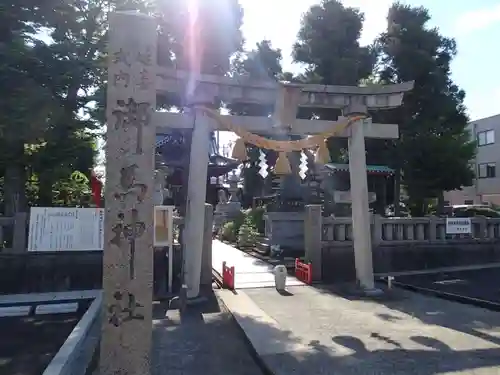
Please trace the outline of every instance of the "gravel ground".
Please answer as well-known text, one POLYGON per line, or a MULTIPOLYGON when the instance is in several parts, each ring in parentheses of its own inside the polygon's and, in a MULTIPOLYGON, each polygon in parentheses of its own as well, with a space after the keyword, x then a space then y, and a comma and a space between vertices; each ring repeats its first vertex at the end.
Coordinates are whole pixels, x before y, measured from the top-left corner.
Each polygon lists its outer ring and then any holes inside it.
POLYGON ((186 313, 181 314, 178 310, 168 310, 168 303, 156 304, 154 310, 153 353, 152 375, 259 375, 263 373, 250 354, 250 350, 245 341, 241 331, 229 312, 221 305, 212 292, 210 291, 208 301, 198 306, 189 306, 186 313))

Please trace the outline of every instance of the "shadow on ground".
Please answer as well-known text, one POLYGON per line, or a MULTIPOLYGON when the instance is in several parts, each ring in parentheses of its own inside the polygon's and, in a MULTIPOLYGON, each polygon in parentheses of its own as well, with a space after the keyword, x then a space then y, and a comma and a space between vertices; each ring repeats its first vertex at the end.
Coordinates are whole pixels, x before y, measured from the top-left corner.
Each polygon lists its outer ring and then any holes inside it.
MULTIPOLYGON (((485 374, 500 373, 500 338, 485 332, 485 330, 496 330, 500 336, 499 319, 485 319, 483 314, 464 315, 444 313, 440 308, 444 304, 455 304, 441 299, 423 297, 426 303, 420 308, 404 302, 411 296, 411 292, 394 289, 375 301, 392 309, 409 315, 429 325, 435 325, 476 337, 491 343, 492 348, 469 350, 455 350, 436 338, 420 335, 416 332, 408 338, 423 349, 405 349, 401 343, 384 334, 382 325, 379 332, 371 332, 370 338, 380 341, 384 349, 368 350, 364 342, 359 337, 332 334, 331 340, 340 350, 335 350, 330 346, 321 345, 317 340, 306 343, 307 349, 267 355, 262 358, 262 362, 276 374, 336 374, 419 374, 423 375, 440 374, 485 374)), ((353 286, 344 285, 342 286, 321 286, 317 289, 324 293, 331 293, 353 301, 374 300, 360 295, 353 286)), ((278 337, 280 342, 285 340, 298 344, 304 344, 289 331, 272 332, 277 329, 268 325, 269 337, 278 337)), ((400 319, 396 314, 381 313, 376 315, 383 320, 395 323, 400 319)), ((252 320, 253 325, 263 324, 252 320)), ((297 321, 298 326, 302 323, 297 321)))
MULTIPOLYGON (((353 300, 373 300, 393 310, 401 312, 419 320, 425 324, 443 327, 479 338, 500 346, 500 319, 498 313, 493 313, 489 316, 497 317, 495 319, 487 318, 483 313, 483 309, 471 307, 471 310, 478 314, 450 314, 444 311, 446 306, 450 306, 457 305, 457 303, 434 297, 429 297, 418 294, 420 298, 425 299, 426 303, 418 306, 406 303, 406 300, 411 297, 415 293, 397 288, 389 290, 382 285, 379 285, 385 293, 380 298, 367 298, 361 295, 354 286, 346 284, 341 286, 323 285, 314 286, 318 289, 326 293, 332 293, 341 297, 353 300), (496 331, 499 336, 494 336, 485 330, 496 331)), ((382 319, 388 321, 397 321, 398 317, 386 314, 377 314, 382 319)))
MULTIPOLYGON (((304 342, 294 336, 292 332, 280 329, 248 317, 239 317, 244 322, 261 327, 268 333, 265 338, 268 346, 283 347, 285 342, 289 347, 258 358, 231 316, 212 294, 203 305, 188 307, 188 312, 181 314, 175 310, 168 311, 166 303, 155 305, 155 318, 164 318, 155 321, 154 332, 153 375, 189 375, 193 374, 214 375, 224 374, 237 375, 256 375, 260 374, 297 375, 406 374, 430 375, 437 374, 491 374, 500 371, 500 346, 500 339, 478 330, 492 327, 492 322, 475 320, 476 316, 444 315, 438 309, 440 304, 449 302, 428 298, 427 310, 411 309, 404 305, 410 292, 398 291, 379 299, 378 303, 412 316, 428 324, 437 325, 478 337, 493 344, 493 348, 484 348, 472 350, 455 350, 440 340, 416 332, 408 337, 419 349, 407 349, 384 330, 382 325, 379 331, 370 332, 370 339, 380 342, 380 349, 369 350, 366 343, 357 337, 332 333, 330 337, 332 345, 323 345, 317 341, 304 342), (290 350, 290 343, 296 345, 296 349, 290 350)), ((400 319, 396 314, 380 313, 379 318, 396 323, 400 319)), ((345 290, 340 293, 330 286, 322 290, 326 293, 335 293, 349 297, 345 290)), ((351 300, 362 300, 357 296, 350 296, 351 300)), ((291 295, 285 298, 295 298, 291 295)))
MULTIPOLYGON (((313 340, 307 344, 308 348, 304 349, 273 354, 264 355, 259 359, 267 374, 286 375, 292 374, 301 375, 342 375, 361 374, 365 375, 416 374, 420 375, 449 374, 489 374, 496 373, 500 367, 500 349, 484 349, 461 351, 455 351, 444 343, 434 338, 418 335, 411 336, 410 339, 424 348, 422 349, 408 350, 403 348, 400 343, 385 336, 379 332, 373 332, 370 336, 394 348, 390 349, 368 350, 364 342, 355 336, 331 336, 332 342, 343 349, 336 351, 313 340)), ((268 336, 279 337, 282 342, 285 334, 287 341, 300 345, 304 344, 296 339, 290 331, 280 331, 268 336)), ((253 320, 251 324, 264 324, 253 320)), ((267 325, 269 331, 277 329, 267 325)), ((227 373, 221 368, 222 373, 227 373)), ((246 320, 251 318, 242 318, 246 320)))
POLYGON ((248 347, 236 323, 230 313, 221 306, 211 290, 203 294, 208 297, 206 301, 198 305, 189 306, 184 314, 176 309, 169 309, 169 302, 156 303, 153 308, 153 348, 152 375, 219 375, 223 374, 234 375, 258 375, 263 373, 252 357, 248 347))

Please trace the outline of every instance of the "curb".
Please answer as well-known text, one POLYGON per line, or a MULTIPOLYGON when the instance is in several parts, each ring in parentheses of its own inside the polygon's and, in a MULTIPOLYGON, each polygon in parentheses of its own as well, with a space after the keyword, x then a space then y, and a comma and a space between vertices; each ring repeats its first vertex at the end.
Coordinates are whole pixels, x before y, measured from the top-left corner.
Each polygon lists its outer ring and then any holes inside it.
MULTIPOLYGON (((250 339, 246 334, 244 330, 238 322, 233 313, 227 306, 222 298, 216 294, 217 299, 224 308, 230 314, 233 321, 238 328, 239 333, 245 344, 249 350, 250 355, 262 372, 263 375, 276 375, 265 362, 261 356, 257 352, 250 339)), ((233 292, 237 294, 234 290, 233 292)))
POLYGON ((492 311, 500 312, 500 303, 489 301, 471 297, 468 297, 456 294, 418 286, 393 281, 393 286, 406 290, 429 296, 435 297, 441 299, 477 307, 485 309, 492 311))

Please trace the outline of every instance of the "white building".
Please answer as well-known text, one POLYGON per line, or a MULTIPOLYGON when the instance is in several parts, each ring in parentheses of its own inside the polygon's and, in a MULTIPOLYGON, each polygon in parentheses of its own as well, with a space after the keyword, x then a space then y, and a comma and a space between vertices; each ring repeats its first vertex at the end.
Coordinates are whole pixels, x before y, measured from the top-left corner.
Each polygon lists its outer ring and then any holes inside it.
POLYGON ((476 173, 476 177, 473 186, 463 188, 462 190, 458 190, 447 192, 444 195, 447 202, 452 205, 473 204, 490 203, 500 205, 500 171, 497 171, 497 166, 500 166, 500 115, 497 115, 473 121, 468 126, 477 143, 476 157, 473 162, 476 173))

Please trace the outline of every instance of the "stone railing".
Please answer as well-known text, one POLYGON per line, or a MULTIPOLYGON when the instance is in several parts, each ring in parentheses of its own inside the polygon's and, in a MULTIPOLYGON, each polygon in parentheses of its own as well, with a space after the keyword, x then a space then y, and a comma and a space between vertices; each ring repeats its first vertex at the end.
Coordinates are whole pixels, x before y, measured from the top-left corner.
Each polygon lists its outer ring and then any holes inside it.
MULTIPOLYGON (((100 291, 95 291, 96 296, 83 316, 77 324, 43 373, 53 375, 83 375, 91 373, 94 369, 92 368, 95 363, 96 356, 99 349, 99 342, 101 334, 101 323, 102 295, 100 291)), ((95 292, 93 291, 85 291, 81 294, 88 292, 95 292)))
MULTIPOLYGON (((446 235, 446 219, 438 217, 406 218, 384 218, 378 215, 372 215, 371 219, 372 241, 373 246, 388 245, 454 243, 460 241, 474 241, 488 242, 500 240, 500 218, 471 217, 472 225, 472 235, 446 235)), ((305 232, 316 233, 317 228, 311 228, 305 218, 309 214, 300 212, 269 212, 264 215, 265 223, 265 235, 271 245, 278 244, 286 248, 304 249, 305 232)), ((322 217, 320 211, 313 214, 317 217, 314 225, 317 226, 321 221, 321 240, 324 245, 352 246, 352 219, 348 217, 322 217)))
MULTIPOLYGON (((386 218, 376 215, 371 216, 372 243, 374 246, 381 245, 417 244, 434 243, 449 243, 457 241, 471 240, 480 241, 496 241, 500 240, 500 218, 472 217, 472 233, 468 235, 450 235, 446 234, 446 219, 439 217, 407 218, 386 218)), ((352 242, 352 219, 349 217, 327 217, 322 219, 322 241, 332 245, 350 245, 352 242)))
MULTIPOLYGON (((377 274, 390 274, 416 271, 468 267, 472 265, 479 267, 500 262, 500 218, 471 217, 472 233, 460 235, 446 235, 446 218, 439 217, 405 218, 384 218, 374 214, 371 218, 371 230, 373 269, 377 274)), ((304 255, 313 265, 313 280, 327 282, 356 281, 355 258, 353 248, 352 219, 348 217, 322 217, 321 205, 310 205, 306 207, 304 218, 304 255)))

